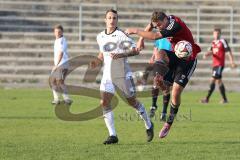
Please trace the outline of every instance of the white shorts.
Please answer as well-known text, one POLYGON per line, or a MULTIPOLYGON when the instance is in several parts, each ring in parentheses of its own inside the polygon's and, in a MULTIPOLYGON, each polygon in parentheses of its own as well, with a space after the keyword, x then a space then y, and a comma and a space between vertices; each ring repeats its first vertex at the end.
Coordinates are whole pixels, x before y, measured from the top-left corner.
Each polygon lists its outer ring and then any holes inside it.
POLYGON ((57 80, 65 80, 68 70, 67 68, 58 67, 55 71, 51 73, 51 77, 56 79, 57 80))
POLYGON ((121 94, 127 98, 129 98, 135 96, 136 92, 135 86, 133 81, 132 77, 130 77, 126 79, 124 78, 119 78, 114 80, 114 82, 110 81, 101 81, 100 90, 100 91, 105 92, 111 93, 114 94, 116 89, 120 90, 121 94))

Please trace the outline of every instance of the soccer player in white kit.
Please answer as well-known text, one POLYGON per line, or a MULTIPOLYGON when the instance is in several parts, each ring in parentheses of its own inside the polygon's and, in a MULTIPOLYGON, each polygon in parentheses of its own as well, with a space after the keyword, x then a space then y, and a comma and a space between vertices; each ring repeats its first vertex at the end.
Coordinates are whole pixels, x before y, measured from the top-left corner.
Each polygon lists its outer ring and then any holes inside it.
POLYGON ((67 61, 68 61, 67 42, 64 36, 63 35, 63 27, 60 25, 56 25, 54 28, 54 33, 56 40, 55 38, 54 47, 54 66, 52 69, 51 77, 52 77, 51 83, 52 87, 53 95, 54 99, 52 102, 52 104, 56 105, 60 103, 60 91, 62 94, 62 96, 65 104, 70 105, 71 105, 72 101, 69 96, 68 93, 66 85, 65 86, 64 82, 68 69, 69 66, 67 61))
POLYGON ((131 72, 130 67, 127 61, 127 57, 137 55, 140 53, 136 49, 136 45, 133 40, 117 27, 118 19, 118 15, 116 10, 111 9, 106 12, 105 19, 106 29, 97 35, 97 40, 100 51, 97 59, 89 63, 92 69, 99 65, 103 62, 104 66, 103 70, 103 74, 100 87, 101 95, 101 104, 103 111, 103 115, 105 123, 109 132, 109 137, 102 143, 107 144, 111 144, 118 143, 118 139, 114 125, 113 112, 111 106, 111 100, 114 95, 116 87, 118 88, 131 106, 136 109, 137 113, 138 113, 145 123, 146 130, 147 136, 147 141, 150 142, 153 138, 154 135, 153 130, 153 124, 147 114, 145 108, 136 98, 136 94, 131 72))

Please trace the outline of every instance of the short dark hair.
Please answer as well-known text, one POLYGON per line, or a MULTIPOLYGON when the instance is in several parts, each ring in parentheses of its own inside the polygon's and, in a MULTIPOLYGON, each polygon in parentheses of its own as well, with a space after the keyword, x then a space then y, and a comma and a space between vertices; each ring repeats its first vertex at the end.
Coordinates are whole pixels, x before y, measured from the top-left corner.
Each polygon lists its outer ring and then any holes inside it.
POLYGON ((54 26, 54 30, 56 29, 60 29, 63 33, 63 29, 62 25, 58 24, 54 26))
POLYGON ((219 32, 221 35, 221 29, 219 28, 214 28, 214 31, 219 32))
POLYGON ((152 14, 151 21, 154 22, 159 21, 157 20, 163 21, 165 17, 167 17, 165 13, 160 11, 154 11, 152 14))
POLYGON ((114 13, 118 15, 118 12, 117 11, 113 9, 110 9, 106 11, 105 16, 106 18, 106 15, 110 12, 114 13))

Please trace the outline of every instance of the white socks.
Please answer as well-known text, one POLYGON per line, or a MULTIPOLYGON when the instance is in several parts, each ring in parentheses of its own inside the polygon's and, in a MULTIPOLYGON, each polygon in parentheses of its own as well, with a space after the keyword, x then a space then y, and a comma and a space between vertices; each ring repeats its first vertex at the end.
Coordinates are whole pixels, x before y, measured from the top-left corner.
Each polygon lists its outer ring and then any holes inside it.
POLYGON ((53 89, 53 91, 52 89, 53 93, 54 101, 59 101, 60 97, 60 93, 53 89))
MULTIPOLYGON (((69 100, 70 98, 67 91, 67 87, 64 85, 60 85, 60 87, 62 90, 63 91, 62 96, 64 100, 69 100)), ((60 99, 60 95, 62 95, 58 92, 57 91, 57 86, 53 86, 52 90, 53 92, 53 97, 55 101, 61 100, 60 99)))
POLYGON ((70 98, 68 94, 67 88, 66 85, 62 84, 60 86, 63 92, 62 95, 64 100, 69 100, 70 98))
MULTIPOLYGON (((116 136, 116 133, 114 125, 114 118, 112 110, 103 110, 103 115, 105 123, 109 132, 109 135, 112 136, 116 136)), ((150 129, 152 126, 150 119, 148 116, 144 106, 142 105, 144 104, 138 103, 136 109, 137 107, 137 112, 143 120, 145 124, 146 129, 150 129)))
POLYGON ((110 110, 106 111, 103 111, 103 115, 105 123, 108 129, 110 137, 111 136, 116 136, 116 133, 114 125, 114 119, 113 112, 110 110))
POLYGON ((144 106, 142 105, 144 104, 138 103, 136 107, 137 111, 137 112, 143 120, 144 120, 146 129, 150 129, 152 125, 149 117, 148 116, 144 106))

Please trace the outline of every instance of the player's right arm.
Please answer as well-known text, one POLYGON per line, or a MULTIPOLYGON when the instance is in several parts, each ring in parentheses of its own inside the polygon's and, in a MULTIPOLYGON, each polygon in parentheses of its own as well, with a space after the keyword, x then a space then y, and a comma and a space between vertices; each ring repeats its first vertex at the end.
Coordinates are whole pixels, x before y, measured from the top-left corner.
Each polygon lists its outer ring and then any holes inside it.
MULTIPOLYGON (((142 37, 140 37, 137 43, 137 49, 141 51, 143 48, 144 50, 145 45, 144 47, 144 38, 142 37)), ((153 27, 152 23, 150 23, 145 27, 144 31, 152 31, 153 27)))
POLYGON ((102 64, 103 60, 103 53, 100 52, 98 55, 97 59, 96 57, 93 61, 91 61, 89 65, 90 65, 90 68, 94 69, 95 68, 101 64, 102 64))
POLYGON ((205 59, 209 56, 213 54, 213 52, 211 51, 206 52, 203 56, 203 59, 205 59))
POLYGON ((89 63, 90 68, 94 69, 95 68, 101 64, 102 64, 102 63, 104 59, 103 53, 104 51, 102 46, 103 46, 102 44, 103 40, 101 39, 102 35, 101 37, 102 32, 99 34, 98 34, 96 39, 99 47, 99 51, 100 49, 98 56, 93 60, 89 63))
POLYGON ((203 55, 203 59, 205 59, 209 56, 213 55, 212 47, 209 47, 208 51, 203 55))

